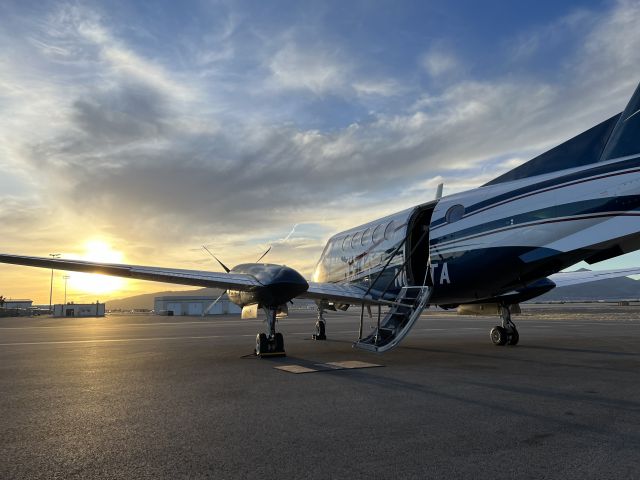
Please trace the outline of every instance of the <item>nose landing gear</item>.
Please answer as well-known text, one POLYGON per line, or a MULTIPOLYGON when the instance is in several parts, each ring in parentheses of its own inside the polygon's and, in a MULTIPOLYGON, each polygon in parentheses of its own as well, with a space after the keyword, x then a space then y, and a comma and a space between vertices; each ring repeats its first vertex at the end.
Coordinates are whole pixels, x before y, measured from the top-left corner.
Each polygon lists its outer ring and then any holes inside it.
POLYGON ((490 332, 490 337, 493 344, 498 346, 511 345, 517 345, 519 341, 519 334, 515 325, 511 318, 510 305, 501 305, 501 311, 502 325, 494 327, 490 332))

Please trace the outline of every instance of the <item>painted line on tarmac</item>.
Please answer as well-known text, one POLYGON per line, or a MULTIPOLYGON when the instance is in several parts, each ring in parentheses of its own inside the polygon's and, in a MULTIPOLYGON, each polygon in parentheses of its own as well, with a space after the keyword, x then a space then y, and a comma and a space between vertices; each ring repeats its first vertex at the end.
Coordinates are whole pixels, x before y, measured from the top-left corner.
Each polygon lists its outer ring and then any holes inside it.
POLYGON ((0 327, 0 330, 20 330, 43 329, 79 328, 91 328, 95 327, 106 328, 133 327, 169 326, 184 325, 217 326, 222 326, 234 324, 242 324, 247 325, 253 323, 259 323, 254 319, 250 319, 248 320, 221 321, 220 322, 208 321, 196 322, 198 321, 182 322, 173 322, 143 323, 131 323, 125 324, 111 323, 89 324, 63 325, 30 326, 14 327, 0 327))
POLYGON ((162 340, 173 340, 196 339, 203 339, 224 338, 229 336, 217 335, 212 335, 208 336, 194 336, 172 337, 153 337, 145 338, 113 339, 97 339, 75 340, 53 341, 27 342, 0 343, 0 346, 24 346, 47 345, 83 344, 98 343, 115 343, 119 342, 123 343, 132 342, 140 342, 162 340))

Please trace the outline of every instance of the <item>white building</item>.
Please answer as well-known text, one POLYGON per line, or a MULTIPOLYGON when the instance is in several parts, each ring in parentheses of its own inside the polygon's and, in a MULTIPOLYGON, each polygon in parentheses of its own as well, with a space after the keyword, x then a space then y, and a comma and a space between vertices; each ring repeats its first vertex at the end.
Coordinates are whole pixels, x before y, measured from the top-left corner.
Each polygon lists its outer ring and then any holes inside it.
POLYGON ((78 304, 74 303, 64 304, 57 304, 53 306, 53 317, 100 317, 105 315, 105 304, 96 302, 91 304, 78 304))
POLYGON ((2 308, 7 309, 16 309, 27 310, 32 308, 33 300, 19 299, 5 299, 2 308))
MULTIPOLYGON (((182 315, 197 316, 201 316, 217 297, 201 296, 163 296, 154 298, 154 310, 157 315, 173 315, 178 316, 182 315)), ((241 313, 241 309, 230 301, 225 294, 214 306, 208 313, 208 315, 227 314, 237 314, 241 313)))

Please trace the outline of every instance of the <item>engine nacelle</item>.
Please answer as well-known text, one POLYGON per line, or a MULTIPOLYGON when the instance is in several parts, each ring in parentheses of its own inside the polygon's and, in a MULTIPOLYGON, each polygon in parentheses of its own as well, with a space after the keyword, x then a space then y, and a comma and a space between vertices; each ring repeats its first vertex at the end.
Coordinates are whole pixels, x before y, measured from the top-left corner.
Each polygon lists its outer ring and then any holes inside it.
MULTIPOLYGON (((492 316, 501 314, 501 306, 497 303, 484 303, 480 304, 465 304, 457 307, 457 311, 458 315, 471 315, 492 316)), ((521 309, 519 304, 515 304, 510 306, 511 315, 517 315, 521 314, 521 309)))

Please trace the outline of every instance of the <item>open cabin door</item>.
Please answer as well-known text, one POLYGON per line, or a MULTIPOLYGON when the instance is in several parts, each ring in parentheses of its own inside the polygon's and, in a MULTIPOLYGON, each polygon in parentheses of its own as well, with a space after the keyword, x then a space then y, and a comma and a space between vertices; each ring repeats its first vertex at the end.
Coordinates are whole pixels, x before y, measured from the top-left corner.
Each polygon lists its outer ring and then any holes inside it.
POLYGON ((417 207, 410 219, 407 229, 406 256, 407 254, 406 263, 407 282, 408 286, 422 286, 425 282, 426 277, 429 269, 429 234, 430 224, 433 212, 438 202, 435 201, 430 203, 417 207))
POLYGON ((403 268, 406 273, 406 284, 400 290, 394 301, 389 302, 390 308, 383 320, 380 306, 378 309, 378 320, 377 327, 367 336, 363 338, 363 324, 364 304, 361 311, 360 338, 353 344, 357 348, 382 353, 395 347, 409 332, 422 312, 427 306, 433 289, 430 275, 429 262, 429 230, 431 217, 437 201, 416 208, 409 220, 404 245, 405 254, 403 268))

